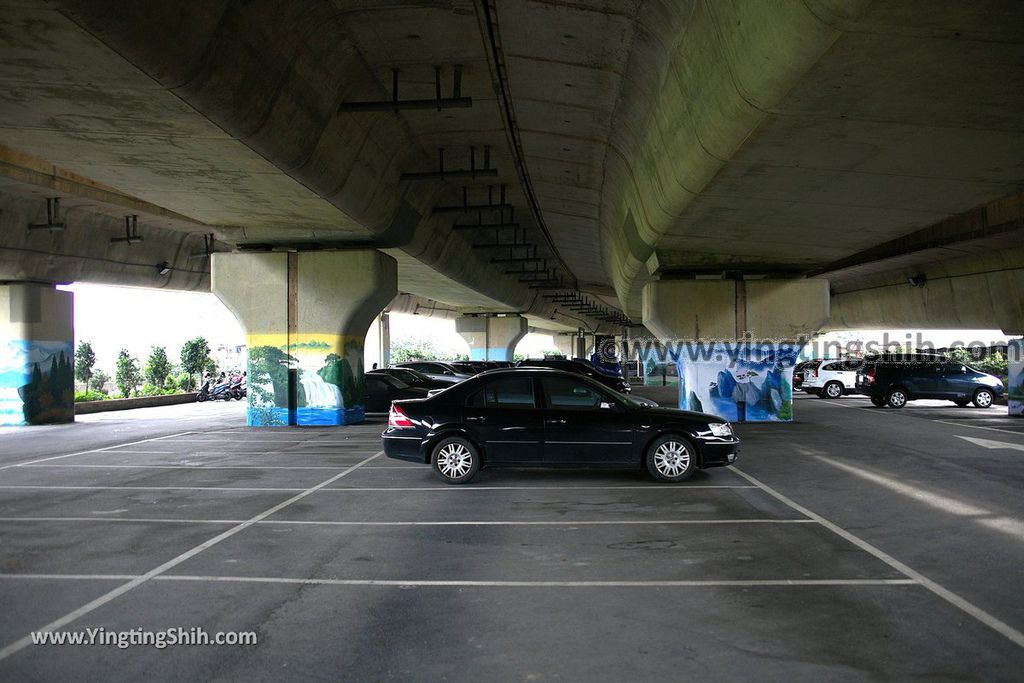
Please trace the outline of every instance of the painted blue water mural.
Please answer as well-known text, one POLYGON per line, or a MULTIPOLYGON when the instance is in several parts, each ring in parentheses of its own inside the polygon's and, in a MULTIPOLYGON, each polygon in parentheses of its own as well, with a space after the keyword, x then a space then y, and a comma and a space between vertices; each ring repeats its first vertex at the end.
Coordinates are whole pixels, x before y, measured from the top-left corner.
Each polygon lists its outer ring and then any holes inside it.
POLYGON ((293 425, 306 426, 332 426, 362 423, 365 419, 365 411, 363 406, 353 406, 345 409, 337 408, 317 408, 303 407, 290 411, 286 408, 280 407, 264 407, 256 408, 250 407, 247 412, 247 425, 258 427, 272 427, 293 425))

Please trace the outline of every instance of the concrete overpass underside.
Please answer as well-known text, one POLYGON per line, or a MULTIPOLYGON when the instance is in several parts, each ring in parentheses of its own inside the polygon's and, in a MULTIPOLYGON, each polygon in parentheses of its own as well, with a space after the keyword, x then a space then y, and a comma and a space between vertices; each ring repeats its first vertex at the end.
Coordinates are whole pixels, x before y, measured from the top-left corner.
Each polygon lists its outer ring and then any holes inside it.
MULTIPOLYGON (((645 335, 644 324, 670 331, 679 321, 644 319, 659 288, 671 291, 679 280, 782 280, 760 289, 794 291, 788 281, 821 278, 829 298, 806 318, 824 326, 994 327, 1022 333, 1024 142, 1024 7, 1015 2, 808 0, 803 2, 554 0, 399 2, 185 0, 177 3, 60 0, 0 2, 0 280, 14 282, 87 281, 209 291, 216 254, 336 252, 336 269, 375 249, 394 260, 396 307, 443 314, 520 314, 531 328, 645 335)), ((742 314, 745 321, 787 316, 785 298, 778 307, 742 314)), ((683 298, 672 305, 682 318, 708 303, 683 298)))

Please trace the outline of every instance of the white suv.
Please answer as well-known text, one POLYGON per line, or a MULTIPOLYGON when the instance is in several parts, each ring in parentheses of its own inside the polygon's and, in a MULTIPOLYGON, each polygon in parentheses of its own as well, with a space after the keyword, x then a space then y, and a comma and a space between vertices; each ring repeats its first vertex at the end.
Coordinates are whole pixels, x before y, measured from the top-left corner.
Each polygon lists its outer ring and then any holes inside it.
POLYGON ((857 393, 855 388, 857 370, 863 365, 861 360, 825 360, 807 367, 801 388, 805 391, 823 398, 832 399, 839 398, 845 394, 857 393))

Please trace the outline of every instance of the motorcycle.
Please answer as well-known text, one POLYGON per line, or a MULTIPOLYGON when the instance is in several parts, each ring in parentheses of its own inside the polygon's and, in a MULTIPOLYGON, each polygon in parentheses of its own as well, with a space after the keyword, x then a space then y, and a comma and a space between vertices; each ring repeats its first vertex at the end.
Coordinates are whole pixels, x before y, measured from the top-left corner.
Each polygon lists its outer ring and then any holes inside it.
POLYGON ((247 372, 243 372, 243 374, 239 376, 232 376, 230 380, 230 387, 231 397, 237 400, 240 400, 247 397, 247 372))
POLYGON ((207 375, 203 384, 200 388, 196 398, 197 402, 203 402, 209 400, 229 400, 235 397, 231 390, 231 382, 225 379, 223 372, 217 383, 213 383, 213 379, 207 375))

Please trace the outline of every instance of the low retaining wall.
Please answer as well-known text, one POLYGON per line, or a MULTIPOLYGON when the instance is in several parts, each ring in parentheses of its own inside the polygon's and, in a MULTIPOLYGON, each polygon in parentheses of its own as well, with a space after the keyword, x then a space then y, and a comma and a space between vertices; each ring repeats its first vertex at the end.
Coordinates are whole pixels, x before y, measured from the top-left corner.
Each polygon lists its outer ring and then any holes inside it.
POLYGON ((189 393, 121 399, 114 399, 80 402, 75 403, 75 415, 92 413, 171 405, 195 402, 196 393, 189 393))

